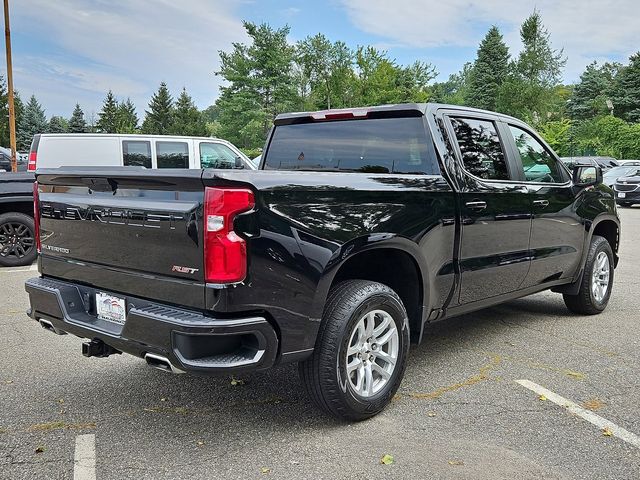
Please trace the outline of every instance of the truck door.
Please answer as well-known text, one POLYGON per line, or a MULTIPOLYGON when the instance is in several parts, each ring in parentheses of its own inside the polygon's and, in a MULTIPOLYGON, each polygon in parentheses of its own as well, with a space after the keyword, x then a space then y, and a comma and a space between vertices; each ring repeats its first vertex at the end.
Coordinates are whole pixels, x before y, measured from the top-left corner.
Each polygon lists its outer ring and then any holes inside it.
POLYGON ((518 290, 526 277, 530 262, 528 253, 531 224, 531 206, 527 188, 520 180, 515 167, 506 153, 505 143, 499 134, 498 122, 493 116, 466 112, 448 114, 449 132, 455 140, 454 147, 462 168, 461 190, 459 195, 461 222, 461 236, 459 256, 460 277, 459 304, 467 304, 518 290))
POLYGON ((508 140, 511 144, 517 164, 530 196, 532 208, 532 227, 530 245, 531 267, 522 288, 531 287, 555 280, 572 277, 579 265, 586 236, 586 230, 577 211, 576 197, 571 184, 569 174, 549 148, 532 132, 525 125, 507 124, 504 128, 509 131, 508 140))

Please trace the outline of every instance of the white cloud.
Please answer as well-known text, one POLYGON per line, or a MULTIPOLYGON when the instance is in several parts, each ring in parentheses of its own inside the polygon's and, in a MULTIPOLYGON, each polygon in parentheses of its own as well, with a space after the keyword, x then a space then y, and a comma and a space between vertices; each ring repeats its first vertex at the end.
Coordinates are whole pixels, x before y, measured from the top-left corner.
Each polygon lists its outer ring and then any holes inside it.
POLYGON ((150 96, 161 81, 165 81, 176 95, 184 85, 201 107, 208 105, 216 98, 221 79, 213 75, 219 66, 219 50, 230 49, 233 41, 245 41, 246 37, 240 20, 234 16, 234 10, 239 2, 231 0, 185 0, 181 1, 161 0, 91 0, 31 0, 27 2, 14 2, 12 29, 33 34, 34 38, 47 44, 43 51, 56 51, 57 55, 33 54, 28 58, 15 57, 16 77, 16 88, 27 94, 35 93, 52 113, 62 113, 68 115, 74 101, 73 90, 78 98, 92 103, 87 109, 96 109, 109 88, 119 97, 130 96, 136 103, 141 117, 150 96), (69 93, 71 97, 60 98, 61 91, 69 93), (63 99, 66 103, 65 111, 59 111, 63 99))
POLYGON ((565 76, 570 80, 574 80, 586 64, 596 58, 626 57, 638 49, 640 42, 640 29, 638 25, 638 0, 538 0, 534 2, 515 2, 511 0, 450 0, 446 2, 417 0, 340 0, 350 19, 357 28, 409 47, 442 47, 450 46, 475 47, 484 35, 484 29, 477 27, 493 24, 501 25, 507 42, 512 48, 512 54, 520 49, 518 30, 522 21, 536 8, 540 11, 544 22, 550 33, 553 44, 556 48, 564 48, 569 59, 565 76))

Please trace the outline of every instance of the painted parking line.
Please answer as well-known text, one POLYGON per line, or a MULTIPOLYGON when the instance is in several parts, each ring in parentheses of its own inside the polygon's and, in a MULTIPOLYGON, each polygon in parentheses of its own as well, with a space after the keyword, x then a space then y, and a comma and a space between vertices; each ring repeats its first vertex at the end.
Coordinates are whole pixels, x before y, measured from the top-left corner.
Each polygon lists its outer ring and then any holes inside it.
POLYGON ((606 429, 614 436, 640 449, 640 437, 633 433, 600 416, 561 396, 537 384, 525 379, 521 380, 516 380, 517 383, 539 395, 544 395, 545 398, 557 405, 565 408, 570 412, 578 416, 603 430, 606 429))
POLYGON ((96 464, 95 441, 95 434, 85 434, 76 436, 74 460, 74 480, 96 480, 96 464))
POLYGON ((35 264, 30 265, 32 266, 24 267, 10 267, 0 268, 0 273, 9 273, 24 272, 37 271, 37 265, 35 264))

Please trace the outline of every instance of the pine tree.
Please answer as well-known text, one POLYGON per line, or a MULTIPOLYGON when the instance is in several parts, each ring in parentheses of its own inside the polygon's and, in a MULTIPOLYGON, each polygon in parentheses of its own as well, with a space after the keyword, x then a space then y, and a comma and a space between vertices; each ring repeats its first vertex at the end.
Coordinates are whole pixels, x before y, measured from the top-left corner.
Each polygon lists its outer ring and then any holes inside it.
POLYGON ((479 46, 473 67, 469 85, 467 103, 471 106, 496 111, 499 89, 509 75, 509 51, 497 26, 492 26, 489 30, 479 46))
POLYGON ((497 110, 532 122, 537 118, 545 118, 552 113, 553 105, 554 91, 560 82, 563 68, 566 63, 563 50, 557 51, 551 46, 550 35, 544 26, 538 11, 534 11, 522 24, 520 33, 523 44, 523 48, 515 62, 511 65, 512 73, 499 90, 497 110))
POLYGON ((117 108, 116 133, 122 133, 127 134, 136 133, 138 129, 138 124, 139 120, 134 105, 128 97, 127 100, 120 103, 117 108))
POLYGON ((49 121, 48 129, 48 133, 65 133, 68 131, 69 125, 68 121, 64 118, 60 116, 52 116, 49 121))
POLYGON ((588 65, 580 77, 580 81, 573 87, 572 93, 567 105, 568 115, 575 120, 587 120, 603 114, 609 113, 609 109, 606 102, 612 94, 614 80, 622 65, 615 63, 606 63, 599 67, 596 61, 588 65))
POLYGON ((48 125, 44 111, 34 95, 32 95, 24 110, 20 123, 17 139, 18 150, 22 151, 29 150, 33 136, 39 133, 43 133, 47 130, 48 125))
POLYGON ((102 110, 98 113, 99 119, 96 125, 98 132, 103 133, 116 133, 117 127, 118 104, 111 90, 110 89, 103 103, 102 110))
POLYGON ((69 133, 87 133, 87 126, 85 121, 84 114, 79 104, 76 104, 75 108, 69 121, 68 128, 69 133))
POLYGON ((145 111, 146 115, 142 127, 143 133, 165 135, 171 133, 173 124, 173 115, 174 111, 173 104, 173 99, 168 90, 166 83, 162 82, 157 92, 153 95, 149 104, 149 110, 145 111))
POLYGON ((629 65, 622 68, 615 81, 615 88, 613 101, 614 109, 614 114, 630 122, 640 122, 640 52, 636 53, 629 58, 629 65))
POLYGON ((187 93, 184 87, 175 104, 173 129, 172 133, 177 135, 196 136, 206 136, 207 132, 206 125, 202 115, 194 104, 192 99, 187 93))

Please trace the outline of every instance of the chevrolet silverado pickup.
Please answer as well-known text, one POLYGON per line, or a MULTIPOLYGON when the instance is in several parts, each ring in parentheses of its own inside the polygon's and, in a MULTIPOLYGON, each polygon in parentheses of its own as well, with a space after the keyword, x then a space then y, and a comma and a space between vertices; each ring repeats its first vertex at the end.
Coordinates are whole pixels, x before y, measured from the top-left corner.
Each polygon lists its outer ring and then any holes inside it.
POLYGON ((26 282, 31 305, 28 315, 54 334, 70 333, 88 340, 81 345, 84 356, 104 357, 124 352, 143 358, 151 366, 175 373, 215 374, 264 369, 288 362, 298 362, 301 381, 315 405, 343 419, 361 420, 379 413, 394 395, 404 374, 410 343, 421 342, 426 324, 548 289, 562 294, 569 311, 586 315, 604 311, 611 294, 621 227, 612 190, 602 184, 602 170, 596 165, 576 165, 571 173, 547 144, 528 125, 508 116, 468 108, 433 104, 405 104, 356 109, 284 114, 276 118, 257 171, 183 170, 143 170, 135 167, 37 170, 38 277, 26 282))

